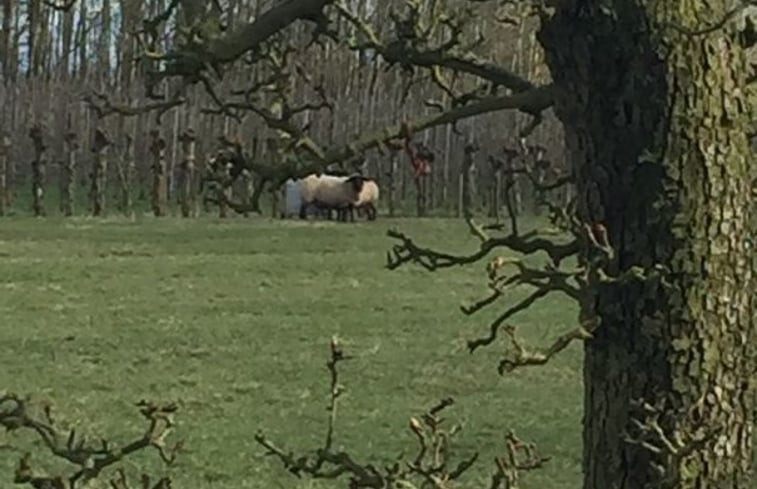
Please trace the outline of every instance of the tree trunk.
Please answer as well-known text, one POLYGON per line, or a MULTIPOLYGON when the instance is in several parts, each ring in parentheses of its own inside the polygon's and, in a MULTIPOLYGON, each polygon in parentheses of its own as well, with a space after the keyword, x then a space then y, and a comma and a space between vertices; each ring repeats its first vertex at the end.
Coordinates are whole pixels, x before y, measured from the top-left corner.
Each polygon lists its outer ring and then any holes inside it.
POLYGON ((522 202, 521 193, 521 187, 518 185, 519 181, 516 177, 520 176, 513 173, 517 166, 513 163, 516 159, 516 154, 512 152, 506 156, 504 163, 504 167, 500 173, 504 173, 504 179, 502 192, 502 196, 505 202, 508 216, 511 220, 511 226, 517 226, 516 218, 520 215, 522 202))
POLYGON ((250 198, 250 208, 253 213, 261 214, 260 199, 267 181, 260 177, 254 180, 252 194, 250 198))
POLYGON ((28 47, 27 52, 27 78, 36 77, 39 73, 38 57, 39 53, 38 42, 40 30, 41 0, 30 0, 27 4, 28 31, 27 44, 28 47))
POLYGON ((449 210, 450 204, 449 200, 451 192, 450 191, 451 184, 450 157, 452 129, 452 125, 447 125, 444 131, 445 136, 444 137, 445 141, 444 146, 442 176, 443 180, 442 189, 442 202, 448 211, 449 210))
POLYGON ((101 216, 105 214, 107 181, 107 151, 111 143, 104 131, 98 129, 95 133, 94 143, 92 151, 94 156, 93 167, 91 175, 91 187, 90 196, 92 204, 92 210, 93 216, 101 216))
POLYGON ((123 126, 121 133, 124 134, 124 149, 121 155, 118 171, 119 185, 119 210, 126 215, 131 215, 133 205, 132 200, 132 185, 136 170, 136 166, 134 148, 134 139, 131 133, 131 128, 127 129, 123 126))
POLYGON ((218 187, 219 213, 219 218, 227 218, 229 214, 229 208, 228 203, 232 198, 232 187, 230 183, 227 183, 230 179, 228 171, 224 171, 223 174, 223 184, 218 187))
POLYGON ((14 80, 13 69, 13 65, 12 61, 14 54, 12 49, 13 47, 12 39, 15 32, 12 32, 12 20, 14 17, 14 6, 15 2, 12 0, 2 0, 3 11, 2 24, 0 27, 0 63, 2 66, 2 72, 5 80, 14 80))
POLYGON ((475 149, 472 144, 466 144, 464 151, 464 160, 461 166, 461 172, 460 179, 461 183, 460 214, 465 218, 472 216, 473 192, 472 176, 474 165, 474 157, 475 149))
POLYGON ((71 64, 72 54, 74 47, 73 43, 74 21, 75 8, 71 8, 62 14, 63 15, 61 32, 62 40, 60 65, 59 67, 61 79, 68 79, 68 76, 71 71, 71 64))
POLYGON ((36 217, 45 216, 44 199, 45 166, 46 168, 45 153, 49 147, 45 141, 46 137, 44 127, 39 124, 34 124, 29 132, 29 136, 32 140, 34 152, 34 158, 32 161, 32 192, 33 212, 36 217))
POLYGON ((151 196, 152 208, 153 212, 156 217, 160 217, 166 215, 167 199, 167 174, 165 151, 167 146, 165 141, 160 135, 159 130, 154 130, 150 132, 152 141, 150 147, 153 158, 153 163, 152 167, 153 173, 153 180, 151 196))
POLYGON ((97 51, 97 58, 99 76, 100 88, 102 90, 109 85, 110 73, 110 51, 112 47, 111 4, 111 0, 102 2, 100 14, 100 30, 97 51))
POLYGON ((398 156, 396 152, 392 152, 389 158, 387 177, 388 185, 388 211, 389 217, 395 217, 395 205, 397 189, 396 179, 398 168, 398 156))
POLYGON ((271 216, 274 220, 278 214, 278 210, 280 198, 280 189, 273 187, 270 189, 271 197, 271 216))
POLYGON ((0 216, 4 216, 6 213, 6 207, 9 201, 8 196, 7 177, 8 163, 10 155, 10 150, 11 146, 10 137, 4 133, 0 133, 0 216))
POLYGON ((500 196, 502 192, 502 171, 494 163, 490 164, 491 178, 489 185, 489 196, 490 200, 489 204, 489 217, 495 219, 498 223, 499 219, 499 212, 501 205, 500 200, 500 196))
MULTIPOLYGON (((167 193, 167 200, 172 200, 174 193, 176 184, 174 177, 176 165, 178 144, 180 133, 179 135, 180 117, 180 110, 177 109, 173 111, 174 113, 174 117, 171 134, 171 156, 167 163, 166 179, 167 193)), ((186 110, 185 106, 182 110, 186 110)))
POLYGON ((87 79, 88 74, 88 70, 87 29, 88 29, 87 22, 88 11, 87 6, 88 2, 79 2, 80 7, 75 36, 76 38, 75 44, 77 48, 77 65, 79 78, 83 80, 87 79))
POLYGON ((728 6, 723 0, 693 0, 687 3, 644 0, 617 0, 609 2, 562 2, 539 34, 558 91, 555 110, 565 126, 567 147, 577 175, 578 210, 583 221, 604 224, 616 253, 609 273, 617 276, 635 266, 648 270, 657 265, 663 267, 665 280, 624 280, 609 282, 596 291, 596 309, 603 322, 585 348, 584 489, 636 489, 646 487, 748 489, 754 487, 751 478, 755 374, 755 275, 750 236, 754 236, 755 201, 749 187, 755 176, 747 140, 747 126, 752 109, 745 99, 746 58, 729 27, 700 35, 683 34, 703 27, 697 16, 706 10, 708 19, 726 18, 728 6), (640 400, 661 409, 659 425, 666 438, 683 440, 673 453, 656 438, 646 441, 661 448, 659 453, 627 440, 643 436, 630 419, 639 416, 632 406, 640 400))
POLYGON ((61 165, 60 188, 60 211, 65 216, 72 216, 74 208, 75 181, 76 163, 76 153, 77 147, 76 134, 71 127, 71 119, 69 114, 69 128, 64 138, 65 148, 65 152, 64 159, 61 165))
MULTIPOLYGON (((243 170, 240 176, 240 201, 249 206, 255 187, 255 178, 252 172, 245 170, 243 170)), ((244 217, 249 217, 250 210, 246 210, 242 213, 244 217)), ((282 213, 283 217, 286 213, 282 213)))
POLYGON ((194 212, 195 202, 194 182, 195 178, 195 145, 196 137, 193 129, 189 129, 181 135, 180 140, 183 156, 181 167, 180 194, 180 201, 182 217, 191 217, 194 212))

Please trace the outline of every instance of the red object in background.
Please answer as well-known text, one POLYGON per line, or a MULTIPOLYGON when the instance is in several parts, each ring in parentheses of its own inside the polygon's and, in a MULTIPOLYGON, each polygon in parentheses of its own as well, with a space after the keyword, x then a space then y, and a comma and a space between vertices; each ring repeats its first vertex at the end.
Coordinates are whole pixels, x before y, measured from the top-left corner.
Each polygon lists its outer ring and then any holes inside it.
POLYGON ((410 158, 411 163, 413 167, 414 178, 417 179, 423 176, 429 175, 431 172, 431 163, 434 159, 434 155, 429 149, 422 145, 419 150, 411 141, 412 134, 407 123, 403 122, 400 133, 405 141, 405 151, 410 158))
POLYGON ((416 154, 412 159, 412 163, 414 170, 414 178, 418 178, 421 176, 429 175, 431 172, 431 166, 429 161, 425 159, 420 157, 416 154))

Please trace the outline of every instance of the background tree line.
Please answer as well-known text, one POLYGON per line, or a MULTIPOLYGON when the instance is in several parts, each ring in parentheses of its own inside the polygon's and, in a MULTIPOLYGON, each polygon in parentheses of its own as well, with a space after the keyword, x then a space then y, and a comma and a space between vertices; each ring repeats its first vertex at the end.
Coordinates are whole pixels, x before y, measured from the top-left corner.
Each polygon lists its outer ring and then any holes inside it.
MULTIPOLYGON (((219 148, 219 137, 236 138, 246 152, 261 160, 272 159, 269 141, 277 135, 261 118, 249 113, 237 118, 211 110, 214 103, 201 86, 190 87, 189 103, 174 107, 168 104, 158 123, 152 113, 131 114, 128 109, 151 103, 141 89, 149 75, 137 59, 142 49, 134 33, 143 27, 143 20, 165 10, 166 0, 100 0, 80 2, 68 9, 44 0, 3 1, 0 40, 0 130, 2 134, 2 206, 4 212, 63 213, 133 212, 133 206, 152 207, 154 214, 179 213, 180 207, 169 210, 187 191, 194 200, 185 212, 212 211, 195 198, 207 161, 219 148), (192 179, 182 187, 189 157, 192 179), (109 95, 105 107, 97 94, 109 95)), ((316 139, 330 143, 347 143, 366 130, 429 114, 437 109, 427 104, 433 81, 401 70, 390 70, 375 53, 334 49, 304 49, 291 54, 291 60, 326 89, 330 108, 304 115, 316 139)), ((433 128, 418 135, 418 141, 435 153, 425 197, 430 214, 448 215, 460 212, 465 205, 495 214, 504 202, 504 190, 488 157, 501 157, 503 148, 520 149, 519 134, 528 120, 523 114, 507 111, 433 128), (464 146, 474 138, 480 149, 472 159, 465 159, 464 146)), ((496 48, 485 55, 538 82, 549 79, 541 50, 535 38, 536 21, 530 18, 511 29, 499 28, 511 19, 483 15, 476 20, 476 27, 496 48)), ((368 152, 360 167, 348 167, 380 180, 383 204, 394 214, 412 213, 416 196, 411 167, 403 153, 368 152)), ((529 138, 528 144, 543 147, 546 160, 556 169, 564 166, 561 130, 551 113, 529 138)), ((231 29, 258 15, 271 3, 261 0, 233 0, 222 4, 225 29, 231 29)), ((350 2, 355 11, 376 25, 404 3, 394 0, 383 2, 350 2)), ((233 65, 222 81, 226 88, 266 77, 258 66, 233 65)), ((520 206, 533 205, 533 189, 525 176, 518 176, 520 206)), ((302 78, 293 78, 288 89, 295 101, 306 99, 307 88, 302 78)), ((234 184, 234 195, 245 200, 254 185, 254 176, 234 184)), ((173 23, 164 23, 160 35, 165 48, 171 47, 173 23)), ((293 26, 294 35, 306 41, 307 25, 293 26)), ((444 5, 460 11, 466 1, 448 0, 444 5)), ((474 83, 463 79, 462 86, 473 87, 474 83)))
MULTIPOLYGON (((642 0, 449 3, 410 1, 383 16, 369 4, 319 0, 281 0, 233 28, 237 5, 176 0, 142 18, 140 57, 146 98, 141 106, 120 103, 104 86, 88 96, 88 106, 101 118, 108 113, 136 116, 150 111, 170 117, 199 86, 200 113, 224 115, 221 161, 231 170, 212 179, 214 183, 239 182, 245 171, 253 175, 251 205, 266 183, 273 192, 287 179, 338 164, 359 164, 370 149, 411 156, 416 174, 429 159, 417 139, 437 127, 462 128, 462 169, 473 169, 476 156, 499 139, 468 120, 486 121, 504 109, 517 109, 529 116, 523 124, 515 124, 522 151, 504 145, 489 155, 506 176, 525 175, 540 195, 572 181, 577 192, 562 202, 548 203, 552 228, 522 230, 511 196, 511 179, 504 186, 509 222, 482 226, 466 211, 465 221, 480 246, 471 253, 453 254, 426 247, 396 229, 387 233, 397 242, 388 255, 388 269, 414 263, 430 271, 479 262, 497 249, 513 254, 492 257, 486 268, 490 295, 462 310, 467 316, 508 298, 512 286, 523 286, 531 293, 493 320, 486 336, 467 342, 470 352, 498 341, 506 346, 497 370, 503 375, 517 368, 544 364, 574 341, 584 343, 584 488, 632 488, 751 487, 757 360, 755 348, 755 169, 748 138, 754 133, 754 20, 740 15, 756 5, 753 0, 677 2, 642 0), (371 100, 355 95, 367 85, 374 96, 380 75, 375 63, 363 82, 320 76, 298 53, 312 53, 329 52, 327 62, 344 55, 339 74, 361 72, 343 68, 377 54, 394 69, 400 119, 370 135, 368 128, 353 138, 354 113, 371 115, 371 100), (551 80, 526 79, 497 57, 505 37, 488 46, 480 18, 493 18, 499 26, 522 27, 535 18, 551 80), (574 325, 541 349, 524 344, 512 317, 554 293, 574 300, 580 309, 574 325), (536 170, 553 167, 542 157, 546 147, 522 141, 549 124, 545 113, 553 107, 563 130, 567 165, 545 182, 536 170), (228 125, 253 114, 266 122, 255 145, 245 133, 230 134, 228 125), (323 110, 336 114, 325 127, 316 125, 323 110), (522 167, 508 165, 511 154, 531 162, 522 167), (333 100, 350 93, 342 113, 333 100), (424 105, 407 106, 406 92, 424 105), (506 17, 522 4, 525 12, 506 17), (347 48, 337 56, 332 46, 347 48)), ((350 487, 386 487, 398 471, 388 467, 386 477, 332 449, 330 431, 314 459, 297 457, 266 444, 290 471, 319 478, 351 475, 350 487)), ((162 216, 169 188, 171 137, 159 123, 140 141, 152 158, 153 212, 162 216)), ((112 130, 91 124, 93 213, 101 209, 112 130)), ((28 132, 34 148, 32 171, 35 206, 41 208, 45 126, 33 124, 28 132)), ((438 488, 454 478, 444 462, 421 473, 438 488)), ((419 215, 438 187, 415 177, 419 215)), ((192 155, 193 133, 174 124, 173 139, 187 145, 186 155, 192 155)), ((331 347, 334 366, 343 353, 335 341, 331 347)), ((222 194, 220 205, 234 204, 234 196, 222 194)), ((332 378, 332 400, 339 394, 335 372, 332 378)), ((234 210, 257 210, 236 200, 234 210)))

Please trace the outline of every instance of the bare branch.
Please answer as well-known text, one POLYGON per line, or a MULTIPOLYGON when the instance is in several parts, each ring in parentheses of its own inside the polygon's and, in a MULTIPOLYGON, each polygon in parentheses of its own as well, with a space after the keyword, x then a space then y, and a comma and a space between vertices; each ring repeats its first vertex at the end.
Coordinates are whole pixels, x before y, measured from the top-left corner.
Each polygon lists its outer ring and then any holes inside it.
MULTIPOLYGON (((407 3, 407 14, 403 17, 393 13, 392 18, 395 25, 396 38, 389 40, 381 40, 372 26, 355 14, 344 4, 340 2, 335 5, 340 15, 354 26, 366 41, 353 43, 350 47, 357 49, 372 48, 390 64, 398 64, 406 68, 419 67, 430 69, 434 79, 453 99, 457 98, 447 83, 442 81, 438 68, 442 67, 457 72, 466 73, 509 89, 516 93, 530 91, 537 88, 529 81, 499 65, 479 59, 470 51, 483 40, 479 37, 471 46, 462 46, 461 35, 464 25, 468 19, 457 19, 436 13, 430 25, 425 29, 420 26, 419 4, 407 3), (436 47, 429 47, 434 30, 438 26, 448 27, 449 38, 436 47)), ((539 109, 522 107, 518 109, 535 114, 552 104, 551 98, 539 109)))
POLYGON ((291 24, 299 20, 304 20, 315 22, 321 18, 323 9, 334 2, 334 0, 283 0, 251 22, 243 25, 229 34, 214 40, 207 47, 207 52, 215 62, 227 63, 234 61, 246 53, 253 50, 291 24))
POLYGON ((75 4, 77 0, 66 0, 61 3, 56 2, 51 0, 43 0, 43 4, 55 10, 59 11, 66 12, 72 8, 75 4))
POLYGON ((495 459, 497 470, 492 477, 491 489, 517 489, 519 486, 519 481, 521 473, 535 470, 541 468, 550 458, 539 456, 533 443, 526 443, 521 440, 511 431, 506 437, 507 453, 506 457, 498 457, 495 459))
POLYGON ((516 327, 508 325, 505 330, 510 340, 511 348, 499 365, 498 370, 500 374, 513 371, 517 368, 526 366, 543 365, 547 363, 550 359, 565 349, 574 341, 584 341, 592 339, 592 333, 595 331, 599 324, 598 320, 572 330, 558 337, 547 349, 531 351, 527 350, 515 335, 516 327))
POLYGON ((177 408, 173 403, 161 406, 142 401, 137 404, 143 417, 148 421, 148 426, 143 435, 119 448, 104 439, 94 444, 90 444, 73 429, 66 434, 56 430, 50 407, 46 405, 43 410, 44 418, 37 418, 29 412, 28 399, 23 399, 12 393, 0 395, 0 424, 10 431, 22 428, 34 431, 53 455, 77 466, 69 476, 51 476, 36 475, 31 468, 30 461, 31 456, 27 454, 20 460, 15 477, 15 483, 27 483, 35 487, 68 487, 73 489, 79 485, 84 486, 90 481, 99 477, 103 470, 123 460, 136 452, 149 447, 156 449, 164 462, 170 464, 174 461, 176 453, 181 449, 181 441, 170 448, 166 446, 165 440, 174 427, 173 416, 177 408), (68 486, 56 485, 65 480, 68 486), (39 484, 53 484, 48 486, 39 484))
POLYGON ((505 247, 517 252, 528 255, 544 251, 556 266, 563 260, 578 253, 580 244, 575 240, 565 243, 556 243, 550 240, 538 237, 535 231, 522 236, 512 234, 499 238, 490 238, 483 241, 477 251, 469 255, 454 255, 419 247, 407 235, 395 230, 388 230, 387 235, 400 241, 387 256, 387 268, 394 269, 408 262, 416 263, 431 271, 441 268, 445 268, 473 263, 483 258, 496 248, 505 247))
MULTIPOLYGON (((321 479, 349 478, 349 487, 384 489, 390 487, 413 489, 424 487, 439 489, 448 489, 474 465, 478 458, 477 452, 453 465, 450 441, 462 429, 458 423, 444 430, 445 420, 440 415, 455 402, 452 398, 445 398, 420 416, 410 418, 408 426, 417 441, 417 452, 411 461, 403 462, 401 458, 391 465, 380 468, 373 464, 360 462, 346 452, 332 452, 334 427, 336 416, 335 404, 340 392, 337 365, 345 357, 336 339, 331 340, 331 359, 327 364, 331 379, 329 427, 323 447, 316 449, 312 455, 298 456, 282 449, 259 433, 254 439, 265 448, 267 454, 278 459, 286 469, 298 477, 305 475, 321 479)), ((522 443, 511 432, 507 438, 507 455, 498 462, 499 483, 492 487, 504 489, 514 489, 513 485, 506 485, 506 481, 517 479, 522 472, 539 468, 548 459, 535 456, 533 444, 522 443)))
POLYGON ((156 111, 158 122, 164 113, 173 108, 183 104, 187 100, 177 95, 169 100, 165 101, 144 104, 140 106, 120 105, 112 102, 108 96, 99 92, 94 92, 84 96, 84 101, 91 106, 100 120, 114 114, 129 117, 148 113, 156 111))
POLYGON ((677 419, 670 415, 674 409, 665 409, 665 398, 660 398, 653 405, 641 399, 631 401, 634 416, 630 420, 630 425, 623 435, 626 443, 639 446, 648 452, 652 458, 650 462, 658 477, 659 488, 670 489, 680 486, 686 458, 695 451, 716 439, 722 432, 722 426, 706 426, 700 421, 702 417, 693 414, 706 408, 704 402, 708 394, 704 393, 697 402, 693 405, 682 419, 677 419), (662 428, 667 425, 668 429, 662 428))

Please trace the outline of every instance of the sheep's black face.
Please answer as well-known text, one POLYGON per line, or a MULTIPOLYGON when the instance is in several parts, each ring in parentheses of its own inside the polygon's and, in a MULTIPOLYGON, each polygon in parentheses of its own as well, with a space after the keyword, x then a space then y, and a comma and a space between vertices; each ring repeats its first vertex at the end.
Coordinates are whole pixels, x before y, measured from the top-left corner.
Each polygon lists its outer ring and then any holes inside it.
POLYGON ((351 186, 355 194, 359 194, 362 190, 364 184, 365 178, 360 176, 353 176, 348 178, 346 182, 351 186))

